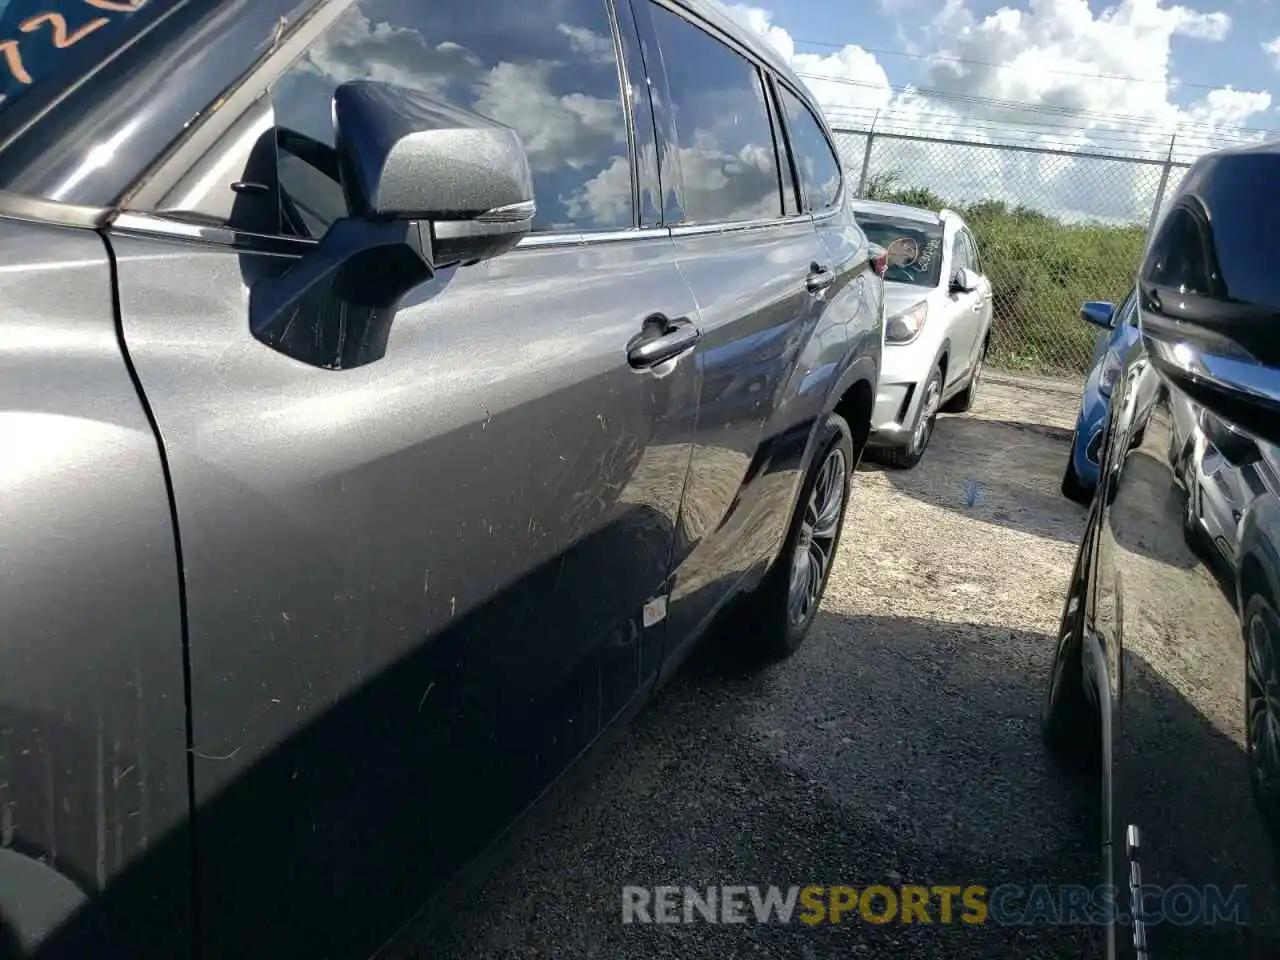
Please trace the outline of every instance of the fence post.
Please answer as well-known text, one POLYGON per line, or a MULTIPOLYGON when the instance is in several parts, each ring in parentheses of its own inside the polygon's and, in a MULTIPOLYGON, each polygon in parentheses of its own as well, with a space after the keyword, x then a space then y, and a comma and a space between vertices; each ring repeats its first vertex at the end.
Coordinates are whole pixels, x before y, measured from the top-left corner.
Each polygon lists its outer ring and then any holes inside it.
POLYGON ((856 196, 860 199, 865 199, 865 190, 868 177, 869 165, 874 137, 875 126, 878 119, 879 110, 877 109, 866 135, 866 142, 858 186, 856 196))
POLYGON ((1161 178, 1156 193, 1146 232, 1148 241, 1155 228, 1158 216, 1163 203, 1163 199, 1172 165, 1176 136, 1176 131, 1171 137, 1167 158, 1162 170, 1161 178))

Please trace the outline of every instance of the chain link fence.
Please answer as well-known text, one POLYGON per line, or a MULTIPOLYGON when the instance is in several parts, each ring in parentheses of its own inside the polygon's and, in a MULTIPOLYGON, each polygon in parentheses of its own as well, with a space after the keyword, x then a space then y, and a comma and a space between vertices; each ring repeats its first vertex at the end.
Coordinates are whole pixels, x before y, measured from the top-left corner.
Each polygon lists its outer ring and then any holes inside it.
POLYGON ((1121 300, 1132 285, 1149 230, 1187 164, 1022 146, 1006 146, 835 128, 835 135, 851 184, 859 196, 936 209, 947 207, 963 215, 977 238, 984 270, 992 282, 994 317, 989 363, 1010 371, 1056 377, 1078 386, 1092 358, 1097 330, 1078 318, 1083 300, 1121 300))

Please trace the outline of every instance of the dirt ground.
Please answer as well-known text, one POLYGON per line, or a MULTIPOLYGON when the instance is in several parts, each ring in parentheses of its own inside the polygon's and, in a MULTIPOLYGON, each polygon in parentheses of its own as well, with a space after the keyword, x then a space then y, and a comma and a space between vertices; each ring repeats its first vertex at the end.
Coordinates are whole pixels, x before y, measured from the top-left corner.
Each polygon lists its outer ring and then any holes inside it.
POLYGON ((1084 824, 1093 801, 1085 786, 1049 763, 1037 735, 1039 703, 1069 569, 1085 515, 1058 492, 1078 395, 1053 383, 1022 383, 992 374, 971 414, 942 417, 924 462, 906 473, 865 464, 858 473, 840 554, 814 631, 795 658, 758 674, 745 674, 725 653, 725 638, 708 644, 630 727, 597 750, 589 767, 553 806, 525 825, 475 893, 421 945, 422 957, 672 958, 888 956, 972 958, 1080 956, 1092 946, 1090 931, 1068 927, 870 924, 855 917, 838 925, 621 924, 622 885, 795 884, 1048 884, 1089 881, 1096 863, 1084 824))

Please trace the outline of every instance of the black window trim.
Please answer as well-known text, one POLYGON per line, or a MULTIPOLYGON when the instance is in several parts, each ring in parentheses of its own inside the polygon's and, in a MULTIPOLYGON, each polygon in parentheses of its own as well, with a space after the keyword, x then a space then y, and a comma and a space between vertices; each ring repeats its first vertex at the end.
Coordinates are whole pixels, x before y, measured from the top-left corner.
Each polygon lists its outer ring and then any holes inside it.
POLYGON ((779 172, 783 217, 787 218, 805 215, 806 199, 799 176, 789 132, 778 90, 777 78, 773 71, 762 68, 761 77, 764 84, 766 104, 772 126, 776 160, 779 172), (789 184, 797 210, 793 213, 788 211, 787 188, 789 184))
MULTIPOLYGON (((747 61, 757 72, 765 95, 766 113, 770 115, 778 167, 778 177, 782 176, 781 158, 776 148, 783 128, 780 110, 774 116, 768 81, 776 77, 776 72, 763 58, 692 11, 671 0, 632 0, 633 4, 651 4, 661 7, 724 45, 747 61)), ((775 217, 701 223, 666 222, 673 236, 759 229, 785 223, 808 222, 813 218, 803 212, 803 200, 801 212, 787 215, 783 202, 783 215, 775 217)), ((651 69, 651 78, 662 87, 661 93, 669 95, 669 87, 664 71, 655 77, 651 69)), ((660 142, 659 151, 668 146, 679 148, 677 144, 660 142)), ((683 189, 683 171, 678 169, 676 173, 683 189)), ((783 201, 781 179, 779 179, 779 201, 783 201)))
MULTIPOLYGON (((265 252, 304 254, 319 241, 280 234, 251 234, 231 226, 201 226, 154 209, 201 157, 217 146, 239 118, 256 103, 321 34, 346 13, 359 0, 319 0, 306 22, 293 30, 277 48, 219 100, 219 108, 207 114, 150 167, 121 200, 110 220, 123 218, 129 232, 157 234, 172 239, 215 244, 265 252)), ((515 248, 576 245, 592 242, 616 242, 627 239, 667 236, 667 229, 660 226, 640 227, 638 195, 640 177, 632 106, 627 95, 629 87, 621 27, 615 4, 630 0, 602 0, 612 31, 618 78, 618 93, 626 126, 632 190, 632 226, 628 228, 550 231, 529 234, 515 248)))
MULTIPOLYGON (((816 111, 809 103, 809 98, 795 89, 794 85, 781 78, 777 78, 777 82, 781 88, 791 93, 810 114, 826 142, 836 163, 839 185, 837 193, 830 207, 821 211, 809 211, 817 222, 835 215, 845 204, 846 174, 840 154, 832 141, 830 132, 820 110, 816 111)), ((781 111, 785 119, 785 108, 781 111)))

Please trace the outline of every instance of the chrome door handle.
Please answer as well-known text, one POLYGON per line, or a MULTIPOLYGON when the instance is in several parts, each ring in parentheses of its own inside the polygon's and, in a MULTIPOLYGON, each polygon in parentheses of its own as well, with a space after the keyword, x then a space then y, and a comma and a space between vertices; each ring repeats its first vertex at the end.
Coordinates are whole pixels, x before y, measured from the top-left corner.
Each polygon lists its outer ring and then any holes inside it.
POLYGON ((701 329, 686 318, 670 320, 660 315, 655 315, 646 319, 643 331, 628 343, 626 354, 629 365, 636 369, 646 369, 657 366, 682 354, 699 342, 703 335, 701 329))
POLYGON ((829 267, 813 263, 805 282, 806 289, 813 294, 819 292, 834 284, 836 277, 829 267))

